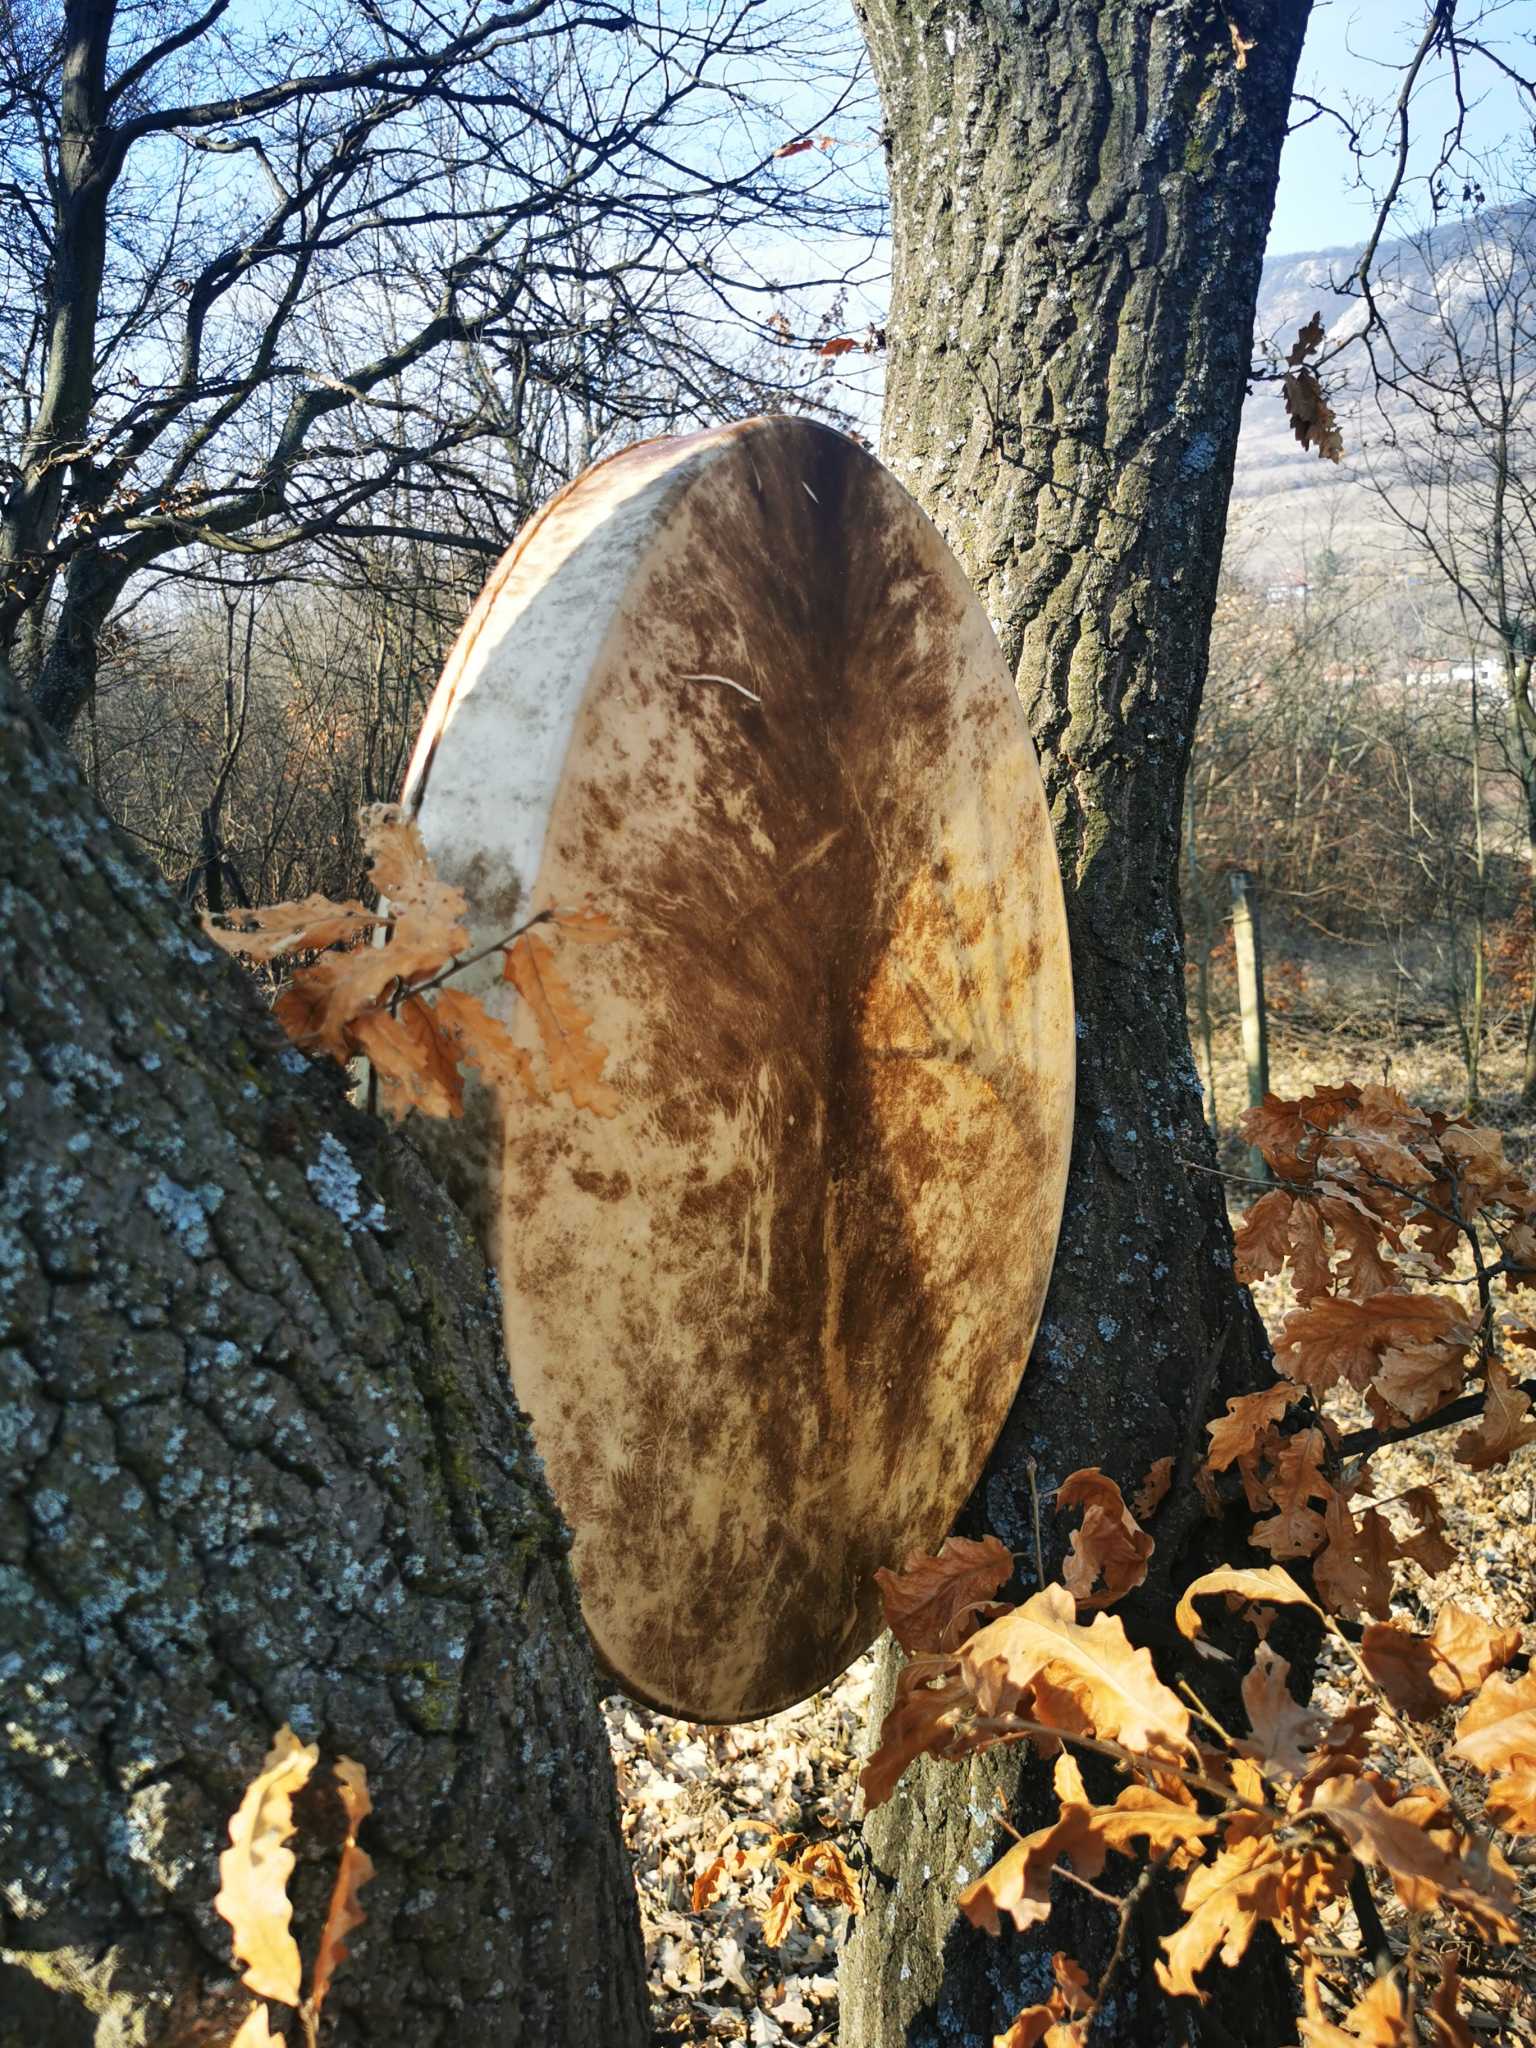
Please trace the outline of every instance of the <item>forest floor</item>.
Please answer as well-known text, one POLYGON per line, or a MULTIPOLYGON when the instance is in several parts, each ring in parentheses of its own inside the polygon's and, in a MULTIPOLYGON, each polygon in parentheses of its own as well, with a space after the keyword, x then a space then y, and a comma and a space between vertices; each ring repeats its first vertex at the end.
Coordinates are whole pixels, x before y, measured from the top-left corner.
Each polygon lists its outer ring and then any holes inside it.
MULTIPOLYGON (((871 1653, 817 1698, 767 1721, 736 1727, 699 1727, 614 1699, 607 1711, 628 1841, 636 1866, 658 2044, 743 2040, 764 2048, 783 2043, 828 2048, 837 2040, 837 1965, 847 1910, 810 1903, 781 1946, 767 1945, 762 1924, 773 1876, 771 1865, 697 1914, 689 1910, 692 1881, 727 1843, 762 1843, 764 1826, 853 1842, 860 1803, 856 1789, 875 1662, 871 1653)), ((1518 1454, 1504 1470, 1475 1474, 1451 1458, 1452 1430, 1376 1454, 1372 1497, 1383 1504, 1416 1486, 1434 1485, 1457 1563, 1432 1580, 1415 1565, 1399 1566, 1394 1616, 1423 1629, 1448 1599, 1496 1623, 1523 1626, 1527 1652, 1536 1651, 1536 1445, 1518 1454)), ((1464 1996, 1474 2040, 1509 2048, 1536 2048, 1536 1855, 1522 1863, 1517 1856, 1527 1939, 1521 1950, 1486 1957, 1498 1975, 1478 1976, 1470 1955, 1464 1996)), ((1383 1080, 1383 1052, 1339 1033, 1287 1031, 1282 1024, 1271 1035, 1271 1087, 1293 1095, 1323 1081, 1383 1080)), ((1412 1099, 1442 1109, 1461 1108, 1466 1084, 1453 1040, 1394 1051, 1384 1077, 1412 1099)), ((1480 1120, 1501 1128, 1511 1160, 1536 1160, 1536 1115, 1520 1106, 1518 1056, 1509 1048, 1486 1059, 1480 1120)), ((1216 1038, 1216 1083, 1226 1166, 1241 1173, 1245 1157, 1231 1130, 1247 1093, 1235 1029, 1216 1038)), ((1430 1750, 1454 1784, 1461 1771, 1446 1755, 1455 1717, 1447 1713, 1429 1739, 1430 1750)), ((1272 1328, 1288 1304, 1275 1281, 1254 1291, 1272 1328)), ((1322 1702, 1340 1705, 1348 1674, 1324 1672, 1322 1702)), ((1388 1905, 1383 1921, 1394 1943, 1407 1939, 1407 1922, 1388 1905)), ((1423 1775, 1411 1756, 1390 1759, 1405 1777, 1423 1775)))

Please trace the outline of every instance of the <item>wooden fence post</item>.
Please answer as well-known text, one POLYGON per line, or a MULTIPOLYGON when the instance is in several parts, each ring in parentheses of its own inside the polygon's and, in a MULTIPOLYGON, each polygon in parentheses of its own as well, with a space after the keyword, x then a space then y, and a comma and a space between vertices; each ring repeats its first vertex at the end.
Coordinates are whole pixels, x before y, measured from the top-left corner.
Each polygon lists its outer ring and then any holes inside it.
MULTIPOLYGON (((1232 918, 1238 980, 1243 1041, 1250 1106, 1259 1106, 1269 1088, 1266 1017, 1263 984, 1262 947, 1259 903, 1255 879, 1249 871, 1238 869, 1231 871, 1232 918)), ((1250 1148, 1250 1172, 1257 1180, 1269 1177, 1258 1149, 1250 1148)))

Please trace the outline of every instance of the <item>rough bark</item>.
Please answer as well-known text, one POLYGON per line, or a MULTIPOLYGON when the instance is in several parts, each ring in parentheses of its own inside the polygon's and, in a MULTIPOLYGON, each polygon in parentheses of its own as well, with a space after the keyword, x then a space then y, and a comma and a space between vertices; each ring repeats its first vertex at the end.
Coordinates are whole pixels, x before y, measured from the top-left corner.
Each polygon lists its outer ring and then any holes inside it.
MULTIPOLYGON (((227 1927, 212 1911, 225 1823, 280 1723, 366 1764, 376 1807, 364 1838, 378 1866, 363 1927, 330 1995, 322 2038, 341 2044, 634 2044, 645 2039, 642 1950, 594 1681, 557 1519, 502 1366, 499 1319, 483 1263, 460 1219, 409 1145, 346 1107, 335 1078, 287 1049, 238 969, 205 947, 8 690, 0 707, 0 1064, 4 1091, 0 1249, 0 1423, 8 1480, 0 1505, 0 1658, 9 1740, 0 1773, 0 2042, 6 2046, 226 2043, 252 2001, 234 1980, 227 1927)), ((338 1839, 334 1794, 302 1802, 296 1932, 311 1955, 338 1839)))
MULTIPOLYGON (((1213 1164, 1186 1024, 1177 860, 1182 786, 1204 675, 1259 272, 1307 0, 1254 0, 1235 9, 1129 0, 864 0, 863 17, 885 108, 896 235, 884 452, 970 570, 1011 659, 1041 754, 1067 896, 1079 1019, 1078 1125, 1065 1220, 1050 1297, 1020 1399, 961 1527, 991 1529, 1021 1553, 1032 1549, 1031 1472, 1041 1487, 1049 1572, 1061 1554, 1049 1492, 1074 1467, 1098 1463, 1129 1488, 1158 1456, 1189 1451, 1211 1407, 1268 1373, 1262 1332, 1234 1278, 1221 1184, 1195 1168, 1213 1164)), ((1040 1776, 1015 1752, 964 1766, 923 1766, 868 1825, 869 1903, 844 1968, 844 2048, 987 2040, 1048 1987, 1050 1949, 1069 1946, 1091 1970, 1106 1959, 1111 1916, 1079 1895, 1038 1941, 992 1940, 956 1922, 954 1888, 1001 1852, 995 1800, 1001 1791, 1020 1826, 1032 1825, 1040 1776)), ((1173 2012, 1148 1975, 1161 1901, 1154 1896, 1131 1944, 1121 1990, 1092 2038, 1145 2043, 1225 2037, 1218 2005, 1173 2012)), ((1187 1465, 1158 1522, 1157 1582, 1132 1631, 1159 1641, 1172 1573, 1218 1541, 1191 1512, 1187 1465)), ((1245 2041, 1294 2039, 1278 1957, 1250 1951, 1239 2007, 1245 2041)))

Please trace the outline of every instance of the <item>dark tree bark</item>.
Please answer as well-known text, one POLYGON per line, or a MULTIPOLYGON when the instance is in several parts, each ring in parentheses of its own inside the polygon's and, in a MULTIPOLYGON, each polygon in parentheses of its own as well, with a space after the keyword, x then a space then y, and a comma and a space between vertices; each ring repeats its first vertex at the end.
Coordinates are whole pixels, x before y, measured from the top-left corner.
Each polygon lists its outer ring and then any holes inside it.
MULTIPOLYGON (((509 1386, 488 1276, 468 1232, 409 1144, 348 1109, 334 1077, 287 1049, 238 968, 212 952, 111 827, 0 676, 0 1086, 0 1422, 6 1481, 0 1507, 0 1664, 8 1738, 0 1776, 0 2039, 6 2048, 226 2043, 251 2003, 231 1969, 229 1930, 212 1910, 226 1822, 280 1723, 366 1764, 376 1808, 363 1838, 378 1866, 363 1927, 326 2005, 323 2039, 378 2048, 456 2044, 638 2044, 646 2038, 643 1956, 595 1685, 558 1522, 509 1386)), ((311 1955, 338 1840, 334 1795, 302 1799, 295 1931, 311 1955)))
MULTIPOLYGON (((1183 778, 1199 705, 1261 263, 1307 0, 1159 7, 1132 0, 864 0, 862 13, 886 111, 896 260, 883 452, 967 564, 1010 657, 1040 748, 1067 896, 1080 1026, 1077 1137, 1056 1274, 1020 1399, 962 1525, 1032 1550, 1031 1471, 1038 1469, 1050 1572, 1062 1552, 1048 1497, 1074 1467, 1098 1463, 1129 1489, 1161 1454, 1184 1458, 1179 1482, 1154 1526, 1160 1549, 1136 1634, 1167 1637, 1167 1588, 1210 1543, 1188 1489, 1195 1444, 1211 1408, 1269 1374, 1262 1331, 1235 1280, 1221 1184, 1195 1168, 1213 1163, 1186 1023, 1177 861, 1183 778)), ((1050 1988, 1049 1951, 1069 1946, 1091 1970, 1104 1962, 1113 1921, 1093 1901, 1056 1916, 1043 1941, 993 1940, 957 1923, 953 1892, 1006 1847, 993 1802, 1001 1790, 1021 1827, 1033 1824, 1041 1775, 1013 1751, 965 1766, 922 1766, 868 1826, 869 1902, 844 1968, 844 2048, 985 2041, 1050 1988)), ((1119 1991, 1093 2041, 1220 2040, 1218 2009, 1172 2013, 1149 1974, 1160 1901, 1154 1896, 1131 1943, 1119 1991)), ((1293 2039, 1277 1957, 1253 1951, 1243 1972, 1242 2039, 1293 2039)))

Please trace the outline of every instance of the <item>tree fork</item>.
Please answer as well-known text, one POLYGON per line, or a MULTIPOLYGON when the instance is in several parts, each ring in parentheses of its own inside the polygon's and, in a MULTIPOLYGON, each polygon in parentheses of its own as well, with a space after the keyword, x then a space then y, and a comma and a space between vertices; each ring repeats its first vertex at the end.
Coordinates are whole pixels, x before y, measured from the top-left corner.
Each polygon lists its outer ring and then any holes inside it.
MULTIPOLYGON (((340 1081, 288 1047, 239 970, 203 943, 0 673, 0 1052, 7 1091, 0 1149, 0 1408, 8 1454, 0 1537, 0 1652, 11 1737, 0 1771, 0 2043, 5 2048, 173 2048, 228 2041, 249 2005, 212 1903, 228 1818, 280 1723, 366 1764, 376 1809, 364 1836, 379 1872, 327 2007, 327 2040, 376 2048, 527 2043, 638 2048, 647 2035, 642 1944, 595 1683, 558 1522, 509 1386, 493 1292, 471 1235, 410 1145, 344 1104, 340 1081)), ((296 1933, 311 1954, 333 1865, 335 1817, 322 1803, 300 1811, 296 1933)))
MULTIPOLYGON (((1253 0, 1239 8, 955 0, 863 0, 860 10, 885 109, 894 220, 894 284, 883 452, 967 565, 1011 660, 1041 756, 1066 889, 1079 1019, 1077 1141, 1052 1289, 1018 1402, 961 1525, 1030 1553, 1031 1484, 1048 1494, 1075 1467, 1099 1463, 1130 1490, 1158 1455, 1178 1453, 1214 1405, 1269 1378, 1266 1343, 1250 1303, 1236 1285, 1220 1184, 1180 1163, 1212 1158, 1185 1015, 1177 849, 1183 784, 1204 678, 1255 302, 1307 0, 1253 0)), ((869 1899, 843 1970, 843 2048, 900 2048, 987 2040, 1050 1988, 1049 1951, 1071 1946, 1090 1970, 1108 1957, 1108 1914, 1093 1901, 1073 1902, 1037 1940, 993 1940, 957 1920, 953 1892, 1005 1849, 997 1801, 1026 1829, 1051 1808, 1039 1772, 1013 1751, 960 1765, 920 1764, 867 1828, 869 1899)), ((1127 1944, 1118 1992, 1093 2032, 1098 2043, 1294 2039, 1278 1952, 1249 1952, 1239 2002, 1174 2013, 1150 1976, 1151 1939, 1127 1944)), ((1216 1525, 1194 1522, 1187 1565, 1224 1547, 1216 1525)))

